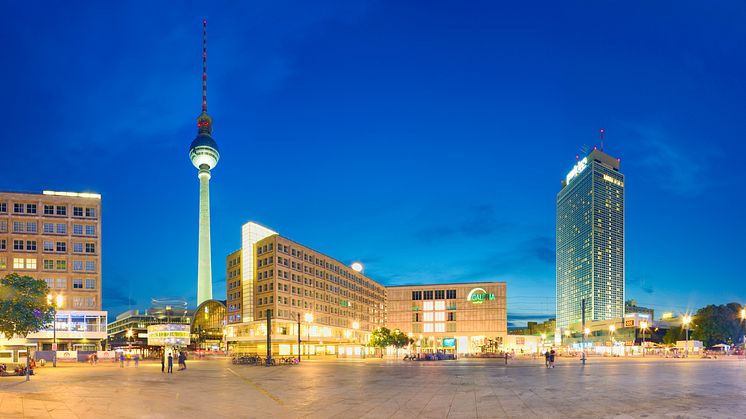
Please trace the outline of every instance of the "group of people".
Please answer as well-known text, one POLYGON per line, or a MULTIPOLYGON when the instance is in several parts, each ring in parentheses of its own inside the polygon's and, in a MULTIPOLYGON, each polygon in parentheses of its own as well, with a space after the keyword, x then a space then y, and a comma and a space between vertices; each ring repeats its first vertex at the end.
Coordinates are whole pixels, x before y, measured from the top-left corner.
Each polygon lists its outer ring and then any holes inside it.
POLYGON ((547 350, 544 355, 545 357, 545 364, 547 368, 554 368, 555 359, 557 355, 554 349, 550 349, 552 350, 547 350))
MULTIPOLYGON (((166 365, 168 368, 166 373, 173 373, 173 365, 174 355, 170 352, 166 353, 165 350, 163 356, 161 357, 162 365, 162 373, 166 372, 166 365)), ((178 351, 176 355, 179 367, 178 370, 186 370, 186 359, 187 359, 185 351, 178 351)))
POLYGON ((124 367, 125 359, 127 363, 128 368, 130 364, 130 360, 134 360, 135 364, 135 367, 138 367, 140 358, 139 354, 135 353, 134 355, 129 354, 125 355, 126 354, 122 351, 119 355, 120 367, 122 368, 124 367))

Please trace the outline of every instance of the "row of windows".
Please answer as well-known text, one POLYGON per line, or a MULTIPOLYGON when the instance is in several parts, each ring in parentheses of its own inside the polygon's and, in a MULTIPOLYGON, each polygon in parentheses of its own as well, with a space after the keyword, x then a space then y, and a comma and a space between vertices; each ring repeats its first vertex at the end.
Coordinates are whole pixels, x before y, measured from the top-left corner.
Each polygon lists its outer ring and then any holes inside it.
POLYGON ((416 301, 423 300, 430 300, 437 299, 435 300, 450 299, 456 299, 456 290, 454 289, 452 290, 434 290, 416 291, 412 291, 412 300, 416 301))
MULTIPOLYGON (((75 277, 72 281, 72 289, 81 289, 92 290, 96 289, 96 279, 75 279, 75 277)), ((44 278, 44 280, 47 284, 50 289, 67 289, 67 280, 64 278, 44 278)))
POLYGON ((435 321, 439 322, 448 321, 456 321, 456 312, 425 312, 423 313, 413 313, 412 320, 414 322, 431 322, 435 321))
MULTIPOLYGON (((13 250, 20 251, 26 250, 27 251, 37 251, 37 240, 17 240, 13 239, 13 250)), ((67 242, 59 242, 43 241, 43 252, 67 252, 67 242)), ((88 253, 92 254, 95 253, 95 243, 73 243, 73 253, 88 253)), ((0 239, 0 250, 7 250, 7 244, 6 239, 0 239)))
MULTIPOLYGON (((29 203, 13 203, 13 213, 18 214, 37 214, 37 204, 29 203)), ((67 216, 67 207, 63 205, 51 205, 45 204, 43 214, 47 215, 67 216)), ((89 217, 91 218, 96 217, 96 207, 81 207, 73 206, 73 217, 89 217)), ((7 213, 7 202, 0 202, 0 213, 7 213)))
MULTIPOLYGON (((13 221, 12 228, 12 232, 17 233, 29 233, 33 234, 38 233, 37 222, 33 222, 13 221)), ((68 234, 68 224, 64 223, 43 223, 43 233, 48 234, 68 234)), ((83 235, 92 236, 96 236, 96 225, 91 225, 73 224, 73 235, 83 235)), ((3 219, 0 223, 0 232, 8 232, 8 222, 3 219)))
MULTIPOLYGON (((36 270, 38 267, 36 258, 12 258, 12 269, 25 270, 36 270)), ((63 260, 55 260, 43 259, 43 269, 48 270, 67 271, 67 261, 63 260)), ((77 271, 96 272, 96 261, 72 261, 72 270, 77 271)), ((8 269, 8 264, 5 257, 0 257, 0 269, 8 269)))

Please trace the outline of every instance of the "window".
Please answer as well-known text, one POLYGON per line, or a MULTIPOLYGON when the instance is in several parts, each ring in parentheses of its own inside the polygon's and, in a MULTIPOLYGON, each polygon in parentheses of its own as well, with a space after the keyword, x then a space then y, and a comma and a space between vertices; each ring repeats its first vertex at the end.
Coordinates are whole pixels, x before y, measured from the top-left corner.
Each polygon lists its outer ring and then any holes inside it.
POLYGON ((96 283, 95 279, 86 279, 85 282, 85 289, 95 289, 95 283, 96 283))
POLYGON ((448 321, 455 321, 455 312, 449 312, 448 315, 448 321))
POLYGON ((26 269, 37 269, 37 259, 33 258, 28 258, 24 261, 26 261, 26 269))
POLYGON ((6 250, 6 239, 0 239, 0 250, 6 250))
POLYGON ((56 232, 59 234, 66 234, 66 224, 57 224, 56 227, 56 232))
POLYGON ((44 241, 43 244, 43 250, 46 252, 53 252, 54 250, 54 242, 48 241, 44 241))
POLYGON ((435 321, 440 322, 446 321, 445 320, 445 313, 443 312, 436 312, 435 315, 435 321))
POLYGON ((19 222, 15 221, 13 223, 13 232, 24 232, 24 226, 25 226, 23 222, 19 222))
POLYGON ((66 215, 66 206, 57 206, 56 209, 56 215, 62 215, 62 216, 66 215))
POLYGON ((82 253, 83 251, 83 244, 81 243, 73 243, 73 252, 76 253, 82 253))
POLYGON ((54 262, 55 261, 46 259, 44 260, 43 261, 43 269, 48 270, 53 270, 54 268, 54 262))
POLYGON ((7 269, 7 262, 5 257, 0 257, 0 269, 7 269))
POLYGON ((86 261, 85 265, 86 267, 86 271, 95 271, 95 262, 93 261, 86 261))
POLYGON ((22 258, 13 258, 13 269, 24 269, 25 265, 24 264, 24 259, 22 258))
POLYGON ((445 332, 445 324, 443 323, 436 323, 435 326, 435 332, 445 332))
POLYGON ((83 226, 78 224, 74 224, 73 227, 73 234, 76 235, 83 235, 83 226))
POLYGON ((27 241, 26 242, 26 250, 35 251, 37 250, 37 242, 34 240, 29 240, 27 241))
POLYGON ((83 280, 81 279, 73 279, 73 289, 83 289, 83 280))
POLYGON ((433 324, 431 323, 425 323, 424 326, 424 331, 425 333, 429 333, 433 332, 433 324))
POLYGON ((24 241, 22 240, 14 240, 14 250, 24 250, 24 241))
POLYGON ((73 216, 76 217, 82 217, 83 215, 83 208, 81 207, 74 207, 73 210, 73 216))
POLYGON ((431 290, 427 290, 429 291, 424 291, 424 300, 432 300, 433 298, 433 291, 431 290))
POLYGON ((86 208, 85 211, 86 217, 94 217, 96 216, 96 212, 95 208, 86 208))
POLYGON ((433 311, 433 302, 431 301, 425 301, 423 304, 423 310, 426 311, 433 311))
POLYGON ((412 291, 412 300, 418 301, 416 300, 422 300, 422 291, 412 291))
POLYGON ((445 310, 445 301, 441 301, 443 300, 439 301, 435 301, 434 309, 437 310, 445 310))
POLYGON ((436 290, 435 293, 435 299, 440 300, 444 299, 445 297, 445 290, 436 290))
POLYGON ((65 278, 57 278, 55 281, 55 288, 60 289, 66 289, 67 287, 67 282, 65 278))
POLYGON ((0 202, 0 213, 6 213, 7 211, 7 203, 3 202, 0 202))
POLYGON ((18 203, 14 203, 14 213, 23 213, 24 211, 24 204, 18 203))
POLYGON ((44 215, 54 215, 54 206, 52 205, 44 205, 44 215))
POLYGON ((427 312, 423 313, 423 320, 426 322, 432 322, 434 319, 434 313, 432 312, 427 312))
POLYGON ((0 221, 0 232, 7 232, 8 226, 7 221, 3 220, 4 221, 0 221))
POLYGON ((82 271, 83 269, 83 261, 73 261, 73 271, 82 271))
POLYGON ((54 279, 52 278, 45 278, 44 280, 49 288, 52 289, 54 288, 54 279))
POLYGON ((56 251, 59 252, 66 252, 66 242, 56 242, 56 251))
POLYGON ((89 307, 94 307, 96 304, 96 297, 85 297, 86 306, 89 307))
POLYGON ((84 301, 83 297, 74 296, 73 299, 73 304, 72 304, 74 308, 79 308, 83 307, 83 301, 84 301))
POLYGON ((32 233, 37 233, 37 223, 35 222, 27 222, 26 225, 26 231, 32 233))
POLYGON ((57 260, 55 264, 57 270, 66 270, 66 261, 64 260, 57 260))
POLYGON ((92 225, 89 225, 85 226, 85 234, 87 235, 91 235, 91 236, 96 234, 95 228, 96 227, 92 225))
POLYGON ((446 293, 446 299, 456 299, 456 290, 447 290, 446 293))
POLYGON ((26 213, 32 214, 36 214, 37 212, 37 205, 35 204, 26 204, 26 213))
POLYGON ((54 233, 54 225, 51 223, 44 223, 43 226, 43 232, 46 233, 54 233))

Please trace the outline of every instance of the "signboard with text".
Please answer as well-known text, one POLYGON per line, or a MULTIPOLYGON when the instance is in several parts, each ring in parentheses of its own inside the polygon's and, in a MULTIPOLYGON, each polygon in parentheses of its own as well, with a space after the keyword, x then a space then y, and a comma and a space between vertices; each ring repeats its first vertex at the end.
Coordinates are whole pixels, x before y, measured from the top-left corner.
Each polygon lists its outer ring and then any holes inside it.
POLYGON ((467 301, 468 301, 474 304, 480 304, 486 301, 492 301, 496 298, 494 293, 488 293, 484 288, 478 287, 472 289, 467 296, 467 301))
POLYGON ((156 325, 152 325, 147 327, 147 337, 148 345, 153 346, 164 346, 168 345, 185 346, 190 344, 190 325, 186 324, 160 324, 156 325))

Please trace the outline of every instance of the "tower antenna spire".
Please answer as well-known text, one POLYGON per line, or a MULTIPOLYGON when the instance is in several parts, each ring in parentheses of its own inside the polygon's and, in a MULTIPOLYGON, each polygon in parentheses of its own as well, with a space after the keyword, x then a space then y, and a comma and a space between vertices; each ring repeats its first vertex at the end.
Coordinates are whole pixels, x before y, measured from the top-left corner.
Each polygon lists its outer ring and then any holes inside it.
POLYGON ((206 28, 206 18, 203 22, 203 53, 202 58, 203 64, 202 87, 203 98, 202 103, 202 112, 207 114, 207 64, 206 66, 207 58, 207 51, 206 28))
POLYGON ((600 128, 600 147, 601 151, 604 151, 604 129, 602 128, 600 128))

